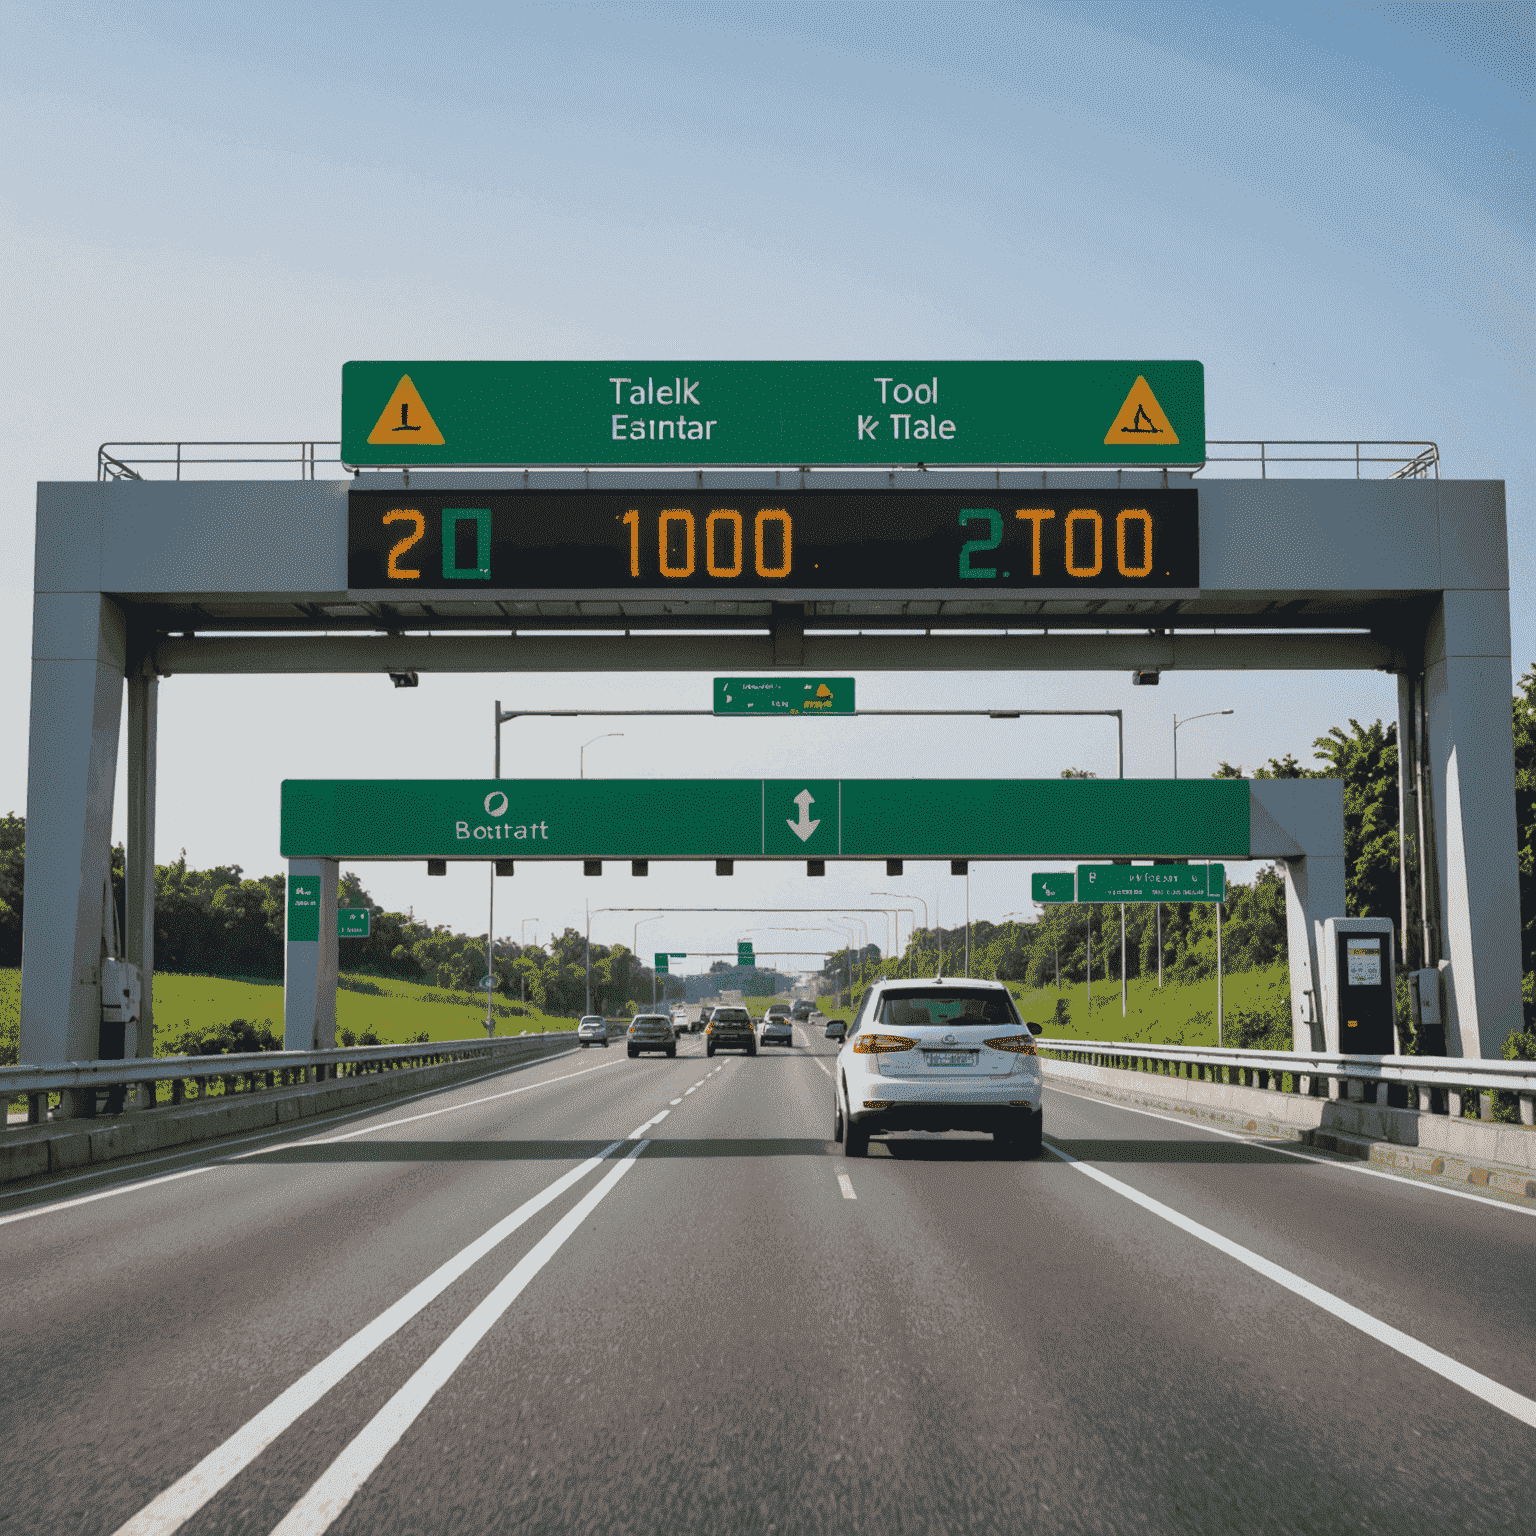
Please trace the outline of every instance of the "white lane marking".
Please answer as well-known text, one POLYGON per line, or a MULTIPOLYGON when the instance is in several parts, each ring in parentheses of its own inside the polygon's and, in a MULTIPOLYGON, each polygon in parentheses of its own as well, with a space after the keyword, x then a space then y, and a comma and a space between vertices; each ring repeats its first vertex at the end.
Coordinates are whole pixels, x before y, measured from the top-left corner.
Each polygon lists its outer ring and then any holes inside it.
POLYGON ((272 1531, 272 1536, 319 1536, 335 1521, 436 1394, 533 1279, 635 1163, 649 1142, 642 1141, 531 1249, 356 1436, 272 1531))
POLYGON ((1230 1131, 1124 1104, 1095 1095, 1081 1093, 1047 1084, 1051 1091, 1076 1097, 1085 1102, 1100 1104, 1157 1119, 1193 1130, 1236 1140, 1295 1159, 1348 1172, 1389 1180, 1417 1189, 1472 1201, 1536 1217, 1536 1208, 1519 1205, 1466 1191, 1449 1188, 1407 1176, 1277 1146, 1256 1134, 1230 1131))
POLYGON ((1532 1428, 1536 1428, 1536 1400, 1521 1395, 1259 1255, 1047 1142, 1046 1149, 1081 1173, 1394 1350, 1532 1428))
POLYGON ((681 1104, 682 1100, 681 1098, 670 1100, 670 1105, 674 1107, 681 1104))
POLYGON ((846 1173, 838 1172, 837 1178, 843 1197, 850 1200, 857 1198, 850 1178, 846 1173))
POLYGON ((647 1121, 643 1123, 630 1133, 625 1139, 631 1141, 640 1139, 646 1131, 660 1124, 670 1113, 670 1108, 664 1109, 647 1121))
MULTIPOLYGON (((267 1148, 256 1149, 226 1157, 222 1155, 207 1163, 173 1174, 128 1182, 91 1195, 43 1204, 18 1213, 0 1217, 0 1225, 62 1210, 101 1199, 144 1189, 195 1173, 206 1172, 259 1154, 267 1148)), ((134 1165, 132 1169, 97 1168, 88 1172, 53 1181, 49 1187, 56 1188, 90 1179, 126 1174, 164 1162, 197 1155, 198 1148, 190 1147, 181 1151, 145 1160, 134 1165)), ((473 1082, 524 1068, 528 1063, 518 1063, 512 1066, 503 1066, 459 1084, 431 1088, 403 1097, 396 1104, 402 1104, 449 1092, 473 1082)), ((292 1136, 300 1127, 282 1125, 252 1135, 219 1142, 221 1147, 239 1146, 251 1141, 270 1141, 273 1137, 292 1136)), ((360 1116, 381 1113, 380 1106, 371 1105, 360 1109, 327 1112, 315 1118, 335 1123, 360 1116)), ((586 1074, 577 1073, 528 1085, 508 1092, 519 1093, 586 1074)), ((0 1198, 14 1198, 39 1192, 35 1188, 0 1192, 0 1198)), ((491 1100, 482 1098, 432 1113, 443 1113, 491 1100)), ((294 1146, 324 1144, 314 1138, 286 1144, 294 1146)), ((554 1061, 575 1052, 566 1050, 543 1060, 554 1061)), ((363 1131, 383 1128, 370 1126, 363 1131)), ((507 1095, 492 1095, 491 1099, 507 1095)))
POLYGON ((685 1090, 684 1098, 696 1091, 699 1085, 696 1084, 685 1090))
POLYGON ((205 1505, 315 1403, 499 1243, 608 1158, 623 1143, 617 1141, 565 1174, 473 1241, 281 1393, 266 1408, 123 1525, 113 1536, 168 1536, 205 1505))

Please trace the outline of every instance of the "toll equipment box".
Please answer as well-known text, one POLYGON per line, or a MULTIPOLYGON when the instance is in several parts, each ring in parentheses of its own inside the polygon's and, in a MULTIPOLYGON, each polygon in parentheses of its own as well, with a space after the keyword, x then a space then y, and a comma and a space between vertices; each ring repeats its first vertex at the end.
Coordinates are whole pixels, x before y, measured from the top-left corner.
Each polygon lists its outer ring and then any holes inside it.
POLYGON ((1344 1054, 1375 1056, 1397 1054, 1394 932, 1389 918, 1330 918, 1318 925, 1318 957, 1323 976, 1324 1035, 1329 1049, 1344 1054))

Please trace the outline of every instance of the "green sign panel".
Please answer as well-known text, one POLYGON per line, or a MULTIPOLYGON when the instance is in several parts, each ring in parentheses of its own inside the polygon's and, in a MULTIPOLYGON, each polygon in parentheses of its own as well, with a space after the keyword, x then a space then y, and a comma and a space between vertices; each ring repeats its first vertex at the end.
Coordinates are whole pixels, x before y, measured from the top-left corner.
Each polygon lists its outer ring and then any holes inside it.
POLYGON ((737 950, 737 965, 744 967, 755 967, 755 955, 752 941, 738 941, 737 950))
POLYGON ((1222 864, 1196 865, 1078 865, 1077 885, 1082 901, 1089 902, 1146 903, 1187 903, 1216 902, 1225 900, 1225 870, 1222 864))
POLYGON ((350 361, 343 366, 341 457, 354 466, 501 465, 1037 465, 1199 465, 1205 460, 1204 366, 1196 361, 573 361, 350 361))
POLYGON ((659 975, 669 973, 669 956, 667 952, 654 952, 654 971, 659 975))
POLYGON ((370 936, 370 913, 368 908, 338 908, 338 937, 349 938, 353 937, 366 938, 370 936))
POLYGON ((287 942, 319 942, 320 928, 321 876, 290 876, 287 885, 287 942))
POLYGON ((630 780, 285 780, 282 785, 281 850, 283 856, 374 860, 831 858, 996 859, 1062 860, 1088 857, 1249 858, 1249 786, 1244 780, 878 779, 630 780))
POLYGON ((1031 876, 1032 900, 1038 904, 1074 903, 1076 899, 1076 887, 1075 876, 1069 872, 1056 872, 1046 873, 1036 872, 1031 876))
POLYGON ((793 715, 851 715, 855 713, 855 683, 852 677, 750 677, 718 678, 714 680, 714 713, 719 716, 754 715, 761 717, 793 715))

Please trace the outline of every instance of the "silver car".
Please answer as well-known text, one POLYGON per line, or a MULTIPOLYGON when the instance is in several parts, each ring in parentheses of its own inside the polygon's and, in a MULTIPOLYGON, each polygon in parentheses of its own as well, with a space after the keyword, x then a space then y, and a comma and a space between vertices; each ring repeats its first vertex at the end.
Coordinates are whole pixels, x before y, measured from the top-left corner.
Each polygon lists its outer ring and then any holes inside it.
POLYGON ((670 1017, 659 1014, 637 1014, 630 1023, 627 1034, 627 1053, 632 1060, 643 1051, 663 1051, 668 1058, 676 1057, 676 1038, 670 1017))
POLYGON ((774 1045, 794 1047, 793 1032, 788 1013, 787 1006, 776 1004, 759 1023, 757 1032, 759 1044, 763 1046, 774 1045), (783 1011, 774 1011, 782 1007, 783 1011))
POLYGON ((609 1042, 607 1019, 603 1016, 587 1015, 580 1020, 577 1033, 579 1042, 583 1049, 595 1044, 601 1044, 605 1049, 609 1042))

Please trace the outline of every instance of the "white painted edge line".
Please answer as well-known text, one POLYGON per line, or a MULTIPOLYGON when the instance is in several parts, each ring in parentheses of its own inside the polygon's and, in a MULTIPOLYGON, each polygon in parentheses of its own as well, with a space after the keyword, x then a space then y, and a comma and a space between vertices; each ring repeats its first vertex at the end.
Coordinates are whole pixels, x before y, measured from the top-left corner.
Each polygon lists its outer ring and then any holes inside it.
POLYGON ((1536 1402, 1476 1371, 1184 1215, 1046 1142, 1046 1149, 1079 1172, 1351 1326, 1530 1427, 1536 1428, 1536 1402))
POLYGON ((846 1173, 840 1172, 836 1175, 843 1198, 852 1200, 857 1198, 851 1179, 846 1173))
POLYGON ((1100 1104, 1157 1119, 1203 1133, 1221 1136, 1301 1161, 1352 1173, 1391 1181, 1408 1187, 1472 1201, 1536 1218, 1536 1209, 1526 1207, 1461 1190, 1454 1189, 1384 1170, 1358 1166, 1353 1161, 1337 1160, 1274 1145, 1272 1139, 1263 1138, 1254 1133, 1235 1132, 1126 1104, 1097 1095, 1083 1093, 1045 1083, 1053 1091, 1076 1097, 1085 1102, 1100 1104))
MULTIPOLYGON (((140 1191, 195 1174, 212 1171, 271 1149, 264 1147, 227 1156, 221 1153, 209 1161, 174 1173, 126 1182, 92 1194, 38 1205, 23 1211, 0 1215, 0 1226, 46 1214, 51 1214, 114 1196, 140 1191)), ((499 1094, 445 1107, 423 1115, 379 1125, 369 1125, 347 1135, 358 1135, 469 1107, 585 1075, 585 1071, 530 1084, 499 1094)), ((109 1177, 115 1173, 131 1175, 141 1168, 187 1156, 196 1156, 199 1149, 194 1146, 121 1169, 105 1166, 57 1182, 53 1187, 92 1178, 109 1177)), ((289 1124, 220 1143, 225 1148, 304 1132, 305 1128, 289 1124)), ((451 1091, 482 1079, 472 1078, 466 1083, 445 1085, 427 1089, 398 1101, 396 1105, 451 1091)), ((385 1112, 378 1104, 361 1108, 331 1112, 325 1117, 340 1120, 385 1112)), ((328 1144, 346 1137, 325 1138, 309 1137, 284 1144, 293 1147, 328 1144)), ((489 1078, 530 1064, 518 1063, 513 1067, 500 1067, 484 1075, 489 1078)), ((0 1198, 38 1193, 37 1188, 0 1193, 0 1198)), ((558 1060, 573 1052, 561 1052, 543 1060, 558 1060)))
POLYGON ((206 1504, 314 1404, 499 1243, 608 1158, 623 1143, 616 1141, 546 1187, 455 1255, 282 1392, 267 1407, 124 1524, 113 1536, 168 1536, 206 1504))
POLYGON ((279 1523, 270 1536, 319 1536, 340 1516, 354 1496, 477 1345, 548 1262, 625 1175, 649 1143, 642 1140, 528 1252, 355 1437, 279 1523))

